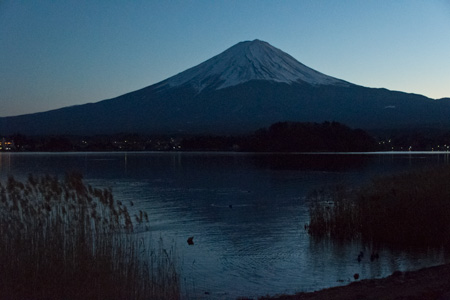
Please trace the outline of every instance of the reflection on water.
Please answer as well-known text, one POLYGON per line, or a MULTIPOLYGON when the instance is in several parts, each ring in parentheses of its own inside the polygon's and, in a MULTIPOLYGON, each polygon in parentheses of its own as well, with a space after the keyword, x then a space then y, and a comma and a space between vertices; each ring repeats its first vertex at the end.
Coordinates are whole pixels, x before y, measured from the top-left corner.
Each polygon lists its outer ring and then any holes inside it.
POLYGON ((0 151, 0 174, 5 173, 9 173, 10 171, 11 161, 11 157, 10 153, 1 153, 0 151))
POLYGON ((376 249, 380 257, 375 261, 370 261, 371 247, 356 242, 339 244, 328 240, 315 241, 308 236, 303 225, 309 221, 305 196, 313 189, 341 183, 356 185, 362 184, 374 176, 428 165, 448 163, 448 154, 320 154, 166 153, 56 153, 52 154, 14 153, 0 153, 0 176, 3 181, 10 174, 23 179, 30 173, 62 176, 66 171, 75 170, 83 173, 88 182, 98 187, 111 187, 116 198, 126 203, 132 200, 135 204, 132 209, 144 209, 149 213, 152 236, 163 236, 166 244, 175 243, 178 253, 184 297, 198 299, 227 299, 242 296, 254 297, 269 294, 290 293, 315 290, 326 287, 348 283, 356 272, 363 278, 370 278, 386 276, 396 270, 414 269, 448 261, 448 255, 442 249, 426 249, 410 251, 382 248, 376 249), (194 246, 189 246, 186 239, 194 235, 194 246), (359 263, 357 256, 362 251, 366 254, 359 263))
POLYGON ((314 154, 305 154, 301 155, 289 154, 285 155, 281 154, 275 155, 254 155, 252 158, 256 166, 263 168, 269 168, 275 170, 301 170, 330 171, 335 171, 339 172, 360 169, 364 167, 369 161, 366 155, 357 154, 353 155, 318 154, 314 154))

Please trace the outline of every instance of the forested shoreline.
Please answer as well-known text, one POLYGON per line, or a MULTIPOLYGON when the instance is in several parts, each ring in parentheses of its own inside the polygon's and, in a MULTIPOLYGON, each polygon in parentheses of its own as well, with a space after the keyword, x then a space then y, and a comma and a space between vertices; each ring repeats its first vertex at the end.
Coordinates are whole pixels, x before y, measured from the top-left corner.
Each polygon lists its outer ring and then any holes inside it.
POLYGON ((201 135, 179 134, 163 134, 159 135, 136 133, 121 133, 109 135, 78 136, 68 135, 26 136, 19 133, 9 136, 0 136, 0 151, 51 152, 124 151, 223 151, 246 152, 357 152, 380 151, 450 151, 450 132, 434 129, 365 131, 361 129, 353 129, 343 124, 336 122, 313 123, 309 122, 279 122, 246 135, 218 135, 206 134, 201 135))

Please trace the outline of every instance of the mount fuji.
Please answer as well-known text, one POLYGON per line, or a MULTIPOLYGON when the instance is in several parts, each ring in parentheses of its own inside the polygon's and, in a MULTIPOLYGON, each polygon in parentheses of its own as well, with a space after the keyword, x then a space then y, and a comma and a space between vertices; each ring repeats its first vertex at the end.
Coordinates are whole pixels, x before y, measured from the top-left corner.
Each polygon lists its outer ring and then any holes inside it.
POLYGON ((235 86, 253 80, 262 80, 288 84, 303 82, 314 85, 347 85, 344 81, 325 75, 305 66, 286 53, 272 46, 266 42, 258 40, 250 42, 241 42, 225 51, 221 54, 214 57, 197 66, 187 70, 166 80, 164 84, 174 87, 186 84, 192 85, 199 93, 206 88, 222 89, 228 87, 235 86))
POLYGON ((419 95, 360 86, 323 74, 304 65, 288 54, 263 41, 255 40, 241 42, 200 64, 165 80, 139 90, 111 99, 38 113, 0 118, 0 134, 5 135, 20 133, 28 135, 69 134, 87 135, 120 133, 118 132, 157 134, 228 134, 249 133, 259 128, 281 121, 312 122, 337 121, 352 127, 367 129, 400 129, 424 127, 439 128, 450 128, 450 98, 435 100, 419 95))

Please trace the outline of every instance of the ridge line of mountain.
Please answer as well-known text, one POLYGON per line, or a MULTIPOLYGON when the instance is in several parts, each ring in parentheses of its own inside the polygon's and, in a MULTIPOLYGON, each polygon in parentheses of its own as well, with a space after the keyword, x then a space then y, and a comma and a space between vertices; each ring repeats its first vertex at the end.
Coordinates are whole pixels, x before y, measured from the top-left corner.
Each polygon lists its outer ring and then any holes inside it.
POLYGON ((379 88, 368 88, 323 74, 304 65, 288 54, 263 41, 255 40, 238 43, 206 61, 155 84, 112 98, 93 103, 65 107, 44 112, 0 118, 0 134, 5 135, 20 133, 28 135, 71 134, 89 135, 128 132, 155 134, 206 134, 210 133, 223 134, 249 133, 279 121, 306 122, 336 121, 354 128, 371 129, 383 129, 433 127, 439 129, 450 128, 450 98, 434 100, 424 96, 379 88))

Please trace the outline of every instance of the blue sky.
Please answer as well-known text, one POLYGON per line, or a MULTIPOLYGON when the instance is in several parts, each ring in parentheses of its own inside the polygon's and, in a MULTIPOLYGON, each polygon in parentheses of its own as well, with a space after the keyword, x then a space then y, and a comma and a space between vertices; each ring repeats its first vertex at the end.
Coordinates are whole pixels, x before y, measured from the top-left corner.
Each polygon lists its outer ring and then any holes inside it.
POLYGON ((450 97, 450 0, 388 0, 326 1, 314 0, 276 1, 225 0, 191 1, 84 1, 80 0, 68 1, 18 1, 0 0, 0 116, 24 114, 108 99, 158 82, 204 61, 241 41, 261 39, 288 53, 304 64, 325 74, 369 87, 380 87, 425 95, 432 98, 450 97))

